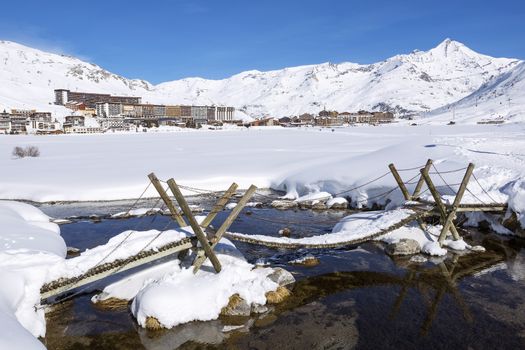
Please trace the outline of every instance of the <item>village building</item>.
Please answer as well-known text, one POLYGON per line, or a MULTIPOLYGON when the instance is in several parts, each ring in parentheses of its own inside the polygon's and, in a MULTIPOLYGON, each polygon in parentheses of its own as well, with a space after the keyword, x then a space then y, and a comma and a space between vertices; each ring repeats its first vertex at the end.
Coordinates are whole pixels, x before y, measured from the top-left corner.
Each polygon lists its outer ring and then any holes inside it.
POLYGON ((390 123, 394 121, 394 117, 393 113, 389 112, 373 112, 372 115, 372 122, 375 123, 390 123))
POLYGON ((70 101, 74 101, 82 103, 89 108, 95 108, 97 103, 105 102, 109 103, 132 104, 141 104, 141 97, 119 96, 113 96, 109 94, 92 93, 84 92, 73 92, 69 90, 65 89, 54 89, 55 95, 55 104, 64 106, 70 101))
MULTIPOLYGON (((77 126, 72 126, 69 130, 70 133, 85 134, 90 134, 103 133, 104 131, 101 127, 97 127, 77 126)), ((63 131, 67 133, 68 131, 65 130, 63 131)))
POLYGON ((74 111, 83 110, 87 109, 86 108, 86 106, 83 102, 71 101, 67 101, 69 102, 65 103, 65 107, 74 111))
POLYGON ((276 119, 271 117, 267 117, 265 118, 256 120, 250 123, 251 126, 276 126, 280 125, 279 120, 276 119))
POLYGON ((11 128, 10 133, 17 134, 22 134, 27 132, 27 121, 28 117, 21 115, 15 115, 11 114, 10 118, 11 124, 11 128))
POLYGON ((235 109, 234 107, 227 107, 221 106, 223 107, 216 107, 216 120, 221 121, 226 121, 226 122, 235 120, 234 119, 234 115, 235 109))
POLYGON ((122 114, 123 108, 121 103, 98 102, 97 102, 95 105, 96 107, 96 115, 100 118, 108 118, 120 116, 122 114))
POLYGON ((67 123, 72 125, 73 126, 85 126, 85 117, 80 115, 71 115, 65 117, 65 124, 67 123))
POLYGON ((0 112, 0 134, 7 134, 11 132, 11 123, 10 114, 8 113, 4 110, 1 114, 0 112))
POLYGON ((109 118, 99 118, 98 121, 100 125, 100 127, 104 130, 112 129, 123 130, 129 130, 129 124, 125 119, 124 117, 113 117, 109 118))
POLYGON ((165 113, 166 117, 176 118, 180 118, 181 116, 181 106, 169 105, 168 106, 167 104, 165 113))

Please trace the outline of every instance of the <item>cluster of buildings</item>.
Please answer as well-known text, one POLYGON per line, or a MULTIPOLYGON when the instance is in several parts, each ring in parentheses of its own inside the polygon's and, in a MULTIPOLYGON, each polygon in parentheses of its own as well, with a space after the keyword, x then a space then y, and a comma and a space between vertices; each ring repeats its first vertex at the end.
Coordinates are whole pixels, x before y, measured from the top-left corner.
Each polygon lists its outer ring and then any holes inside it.
MULTIPOLYGON (((55 89, 55 104, 67 107, 72 111, 71 115, 65 117, 63 123, 58 122, 49 112, 39 112, 35 110, 26 110, 14 109, 9 112, 3 111, 0 115, 0 134, 13 134, 28 133, 43 134, 66 133, 99 133, 111 130, 137 130, 141 127, 148 127, 166 125, 184 127, 199 127, 206 124, 217 125, 224 123, 235 123, 243 125, 241 121, 234 120, 235 108, 226 106, 166 105, 142 103, 141 97, 117 96, 107 94, 80 92, 75 92, 65 89, 55 89)), ((331 111, 325 109, 317 115, 306 113, 295 117, 271 118, 265 118, 253 121, 250 125, 257 126, 267 126, 278 125, 286 127, 305 126, 313 126, 332 127, 350 124, 365 123, 372 124, 389 123, 394 120, 394 115, 389 112, 370 112, 361 110, 355 113, 331 111)))
POLYGON ((0 134, 6 134, 11 133, 15 134, 24 133, 62 133, 62 125, 57 120, 53 118, 50 112, 39 112, 35 110, 30 110, 12 109, 10 113, 4 111, 0 113, 0 134))
POLYGON ((313 126, 334 127, 352 124, 371 124, 375 125, 379 124, 390 123, 394 121, 394 115, 390 112, 370 112, 362 110, 354 113, 323 110, 317 115, 307 113, 297 116, 292 117, 274 118, 265 118, 252 122, 252 126, 269 126, 278 125, 286 127, 313 126))
POLYGON ((187 127, 197 127, 201 125, 228 122, 233 122, 235 109, 227 106, 202 106, 147 104, 141 103, 141 97, 118 96, 81 92, 74 92, 58 88, 55 92, 55 104, 65 106, 84 115, 88 113, 96 117, 102 129, 125 129, 131 126, 152 126, 169 125, 187 127))
POLYGON ((234 123, 235 108, 226 106, 210 106, 166 105, 142 103, 141 97, 117 96, 106 94, 70 91, 66 89, 55 89, 55 105, 65 106, 72 111, 71 116, 66 116, 63 123, 58 122, 49 112, 39 112, 35 110, 26 110, 12 109, 9 114, 5 109, 0 115, 0 134, 15 134, 28 133, 43 134, 66 133, 98 133, 110 130, 130 130, 137 129, 142 126, 147 127, 166 125, 184 127, 199 127, 205 124, 211 124, 234 123))

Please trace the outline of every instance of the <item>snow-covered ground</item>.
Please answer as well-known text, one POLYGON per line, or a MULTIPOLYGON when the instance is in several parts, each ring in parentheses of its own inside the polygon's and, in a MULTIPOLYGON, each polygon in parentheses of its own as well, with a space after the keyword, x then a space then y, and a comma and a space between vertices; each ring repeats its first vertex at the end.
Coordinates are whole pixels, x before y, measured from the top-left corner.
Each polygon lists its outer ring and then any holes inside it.
MULTIPOLYGON (((0 136, 0 198, 42 201, 73 200, 107 200, 139 197, 148 183, 147 174, 154 171, 160 179, 174 178, 182 185, 213 190, 225 190, 234 180, 244 189, 253 183, 261 188, 269 187, 286 191, 288 197, 294 198, 322 191, 350 198, 354 204, 363 205, 370 204, 369 197, 383 204, 387 199, 400 204, 401 196, 398 190, 382 198, 372 198, 395 186, 394 178, 388 175, 355 191, 344 192, 350 188, 361 185, 388 171, 388 163, 394 163, 399 169, 418 167, 424 164, 429 157, 433 159, 440 172, 465 167, 470 161, 476 164, 475 174, 482 186, 489 192, 488 196, 473 180, 469 188, 474 195, 484 201, 510 202, 518 213, 522 213, 525 166, 525 130, 523 124, 450 126, 396 124, 377 127, 366 126, 331 129, 307 128, 292 129, 282 128, 258 128, 177 133, 37 136, 0 136), (37 158, 14 159, 10 154, 14 146, 34 145, 40 148, 41 156, 37 158)), ((463 172, 442 175, 449 184, 460 183, 463 172)), ((400 173, 406 181, 418 175, 418 169, 400 173)), ((463 201, 475 203, 479 200, 467 192, 463 201)), ((146 196, 156 196, 155 190, 150 187, 146 196)), ((445 186, 440 191, 448 196, 452 194, 445 186)), ((442 180, 434 175, 436 184, 443 185, 442 180)))

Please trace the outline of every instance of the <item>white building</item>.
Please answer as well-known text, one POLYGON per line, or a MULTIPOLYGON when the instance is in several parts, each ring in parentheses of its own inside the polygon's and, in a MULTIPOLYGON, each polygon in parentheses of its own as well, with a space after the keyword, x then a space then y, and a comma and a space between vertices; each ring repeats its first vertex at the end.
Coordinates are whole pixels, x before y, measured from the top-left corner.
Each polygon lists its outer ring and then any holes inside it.
POLYGON ((112 117, 119 116, 123 113, 123 108, 121 103, 120 103, 99 102, 101 103, 96 103, 96 113, 99 118, 108 118, 112 117))

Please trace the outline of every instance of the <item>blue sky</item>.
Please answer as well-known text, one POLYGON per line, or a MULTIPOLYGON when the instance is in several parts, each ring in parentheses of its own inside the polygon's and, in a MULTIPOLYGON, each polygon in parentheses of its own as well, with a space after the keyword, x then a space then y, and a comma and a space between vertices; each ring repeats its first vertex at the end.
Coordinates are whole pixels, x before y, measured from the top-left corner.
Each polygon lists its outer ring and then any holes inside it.
POLYGON ((427 50, 448 37, 463 43, 476 51, 494 56, 525 58, 525 1, 521 0, 454 0, 429 1, 425 0, 356 1, 308 0, 295 1, 177 0, 124 1, 120 0, 60 1, 5 1, 0 6, 0 39, 15 41, 42 49, 75 55, 129 78, 143 78, 154 83, 192 76, 219 79, 248 69, 268 70, 304 64, 350 61, 361 63, 375 62, 399 53, 407 53, 415 49, 427 50))

